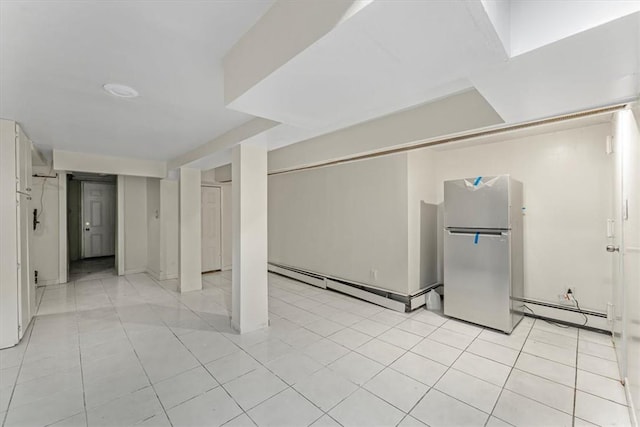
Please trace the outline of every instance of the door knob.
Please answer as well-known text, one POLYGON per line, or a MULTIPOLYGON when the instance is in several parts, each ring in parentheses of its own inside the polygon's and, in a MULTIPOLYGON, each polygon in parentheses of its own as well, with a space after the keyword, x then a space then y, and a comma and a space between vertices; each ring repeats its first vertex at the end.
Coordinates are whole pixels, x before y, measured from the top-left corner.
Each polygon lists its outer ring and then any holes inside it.
POLYGON ((614 252, 619 252, 619 247, 617 246, 611 245, 607 245, 606 247, 606 251, 609 252, 613 253, 614 252))

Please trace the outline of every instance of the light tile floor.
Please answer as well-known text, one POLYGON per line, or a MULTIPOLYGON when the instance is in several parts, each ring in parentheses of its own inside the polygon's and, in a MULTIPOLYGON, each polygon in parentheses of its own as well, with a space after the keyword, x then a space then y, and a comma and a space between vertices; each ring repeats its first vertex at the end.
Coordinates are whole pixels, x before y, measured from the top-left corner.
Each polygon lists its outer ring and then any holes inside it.
POLYGON ((270 329, 240 336, 228 329, 231 294, 230 272, 204 275, 204 290, 180 295, 175 280, 159 282, 144 274, 81 281, 38 289, 38 313, 25 339, 15 348, 0 351, 0 418, 5 426, 75 426, 92 425, 200 426, 211 425, 246 426, 506 426, 629 425, 623 388, 617 380, 616 356, 609 337, 572 328, 563 329, 526 317, 510 336, 451 319, 422 309, 404 315, 333 292, 322 290, 270 274, 270 329))

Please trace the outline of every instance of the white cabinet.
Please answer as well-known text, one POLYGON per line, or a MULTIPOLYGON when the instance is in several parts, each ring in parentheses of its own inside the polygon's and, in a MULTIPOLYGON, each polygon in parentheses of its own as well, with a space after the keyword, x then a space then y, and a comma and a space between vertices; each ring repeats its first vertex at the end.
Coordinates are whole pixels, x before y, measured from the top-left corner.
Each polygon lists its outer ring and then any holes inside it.
POLYGON ((32 270, 29 263, 30 234, 28 229, 32 224, 28 201, 30 201, 32 168, 31 153, 31 143, 17 123, 6 120, 0 120, 0 348, 6 348, 17 344, 24 334, 35 312, 35 290, 32 270))

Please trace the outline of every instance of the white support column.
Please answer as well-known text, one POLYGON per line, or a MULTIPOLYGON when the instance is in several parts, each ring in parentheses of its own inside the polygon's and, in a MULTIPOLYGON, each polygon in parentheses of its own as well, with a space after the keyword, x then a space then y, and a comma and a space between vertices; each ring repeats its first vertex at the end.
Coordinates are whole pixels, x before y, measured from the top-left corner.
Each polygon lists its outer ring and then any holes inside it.
POLYGON ((180 168, 179 189, 179 221, 180 225, 179 240, 179 272, 180 292, 202 290, 201 265, 201 174, 200 169, 180 168))
POLYGON ((266 144, 249 142, 233 147, 232 174, 232 237, 233 247, 232 270, 232 326, 241 334, 268 327, 267 245, 267 155, 266 144))

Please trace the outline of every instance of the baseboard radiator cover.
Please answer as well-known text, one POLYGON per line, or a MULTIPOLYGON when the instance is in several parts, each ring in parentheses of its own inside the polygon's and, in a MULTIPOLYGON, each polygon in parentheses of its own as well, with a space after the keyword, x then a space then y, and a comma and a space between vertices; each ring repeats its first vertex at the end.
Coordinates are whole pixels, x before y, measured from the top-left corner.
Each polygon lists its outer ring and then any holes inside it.
POLYGON ((425 293, 442 285, 437 283, 425 287, 411 295, 403 295, 359 283, 336 277, 281 264, 268 263, 268 271, 286 277, 305 283, 325 289, 329 289, 341 293, 387 308, 400 312, 409 312, 425 305, 425 293))

